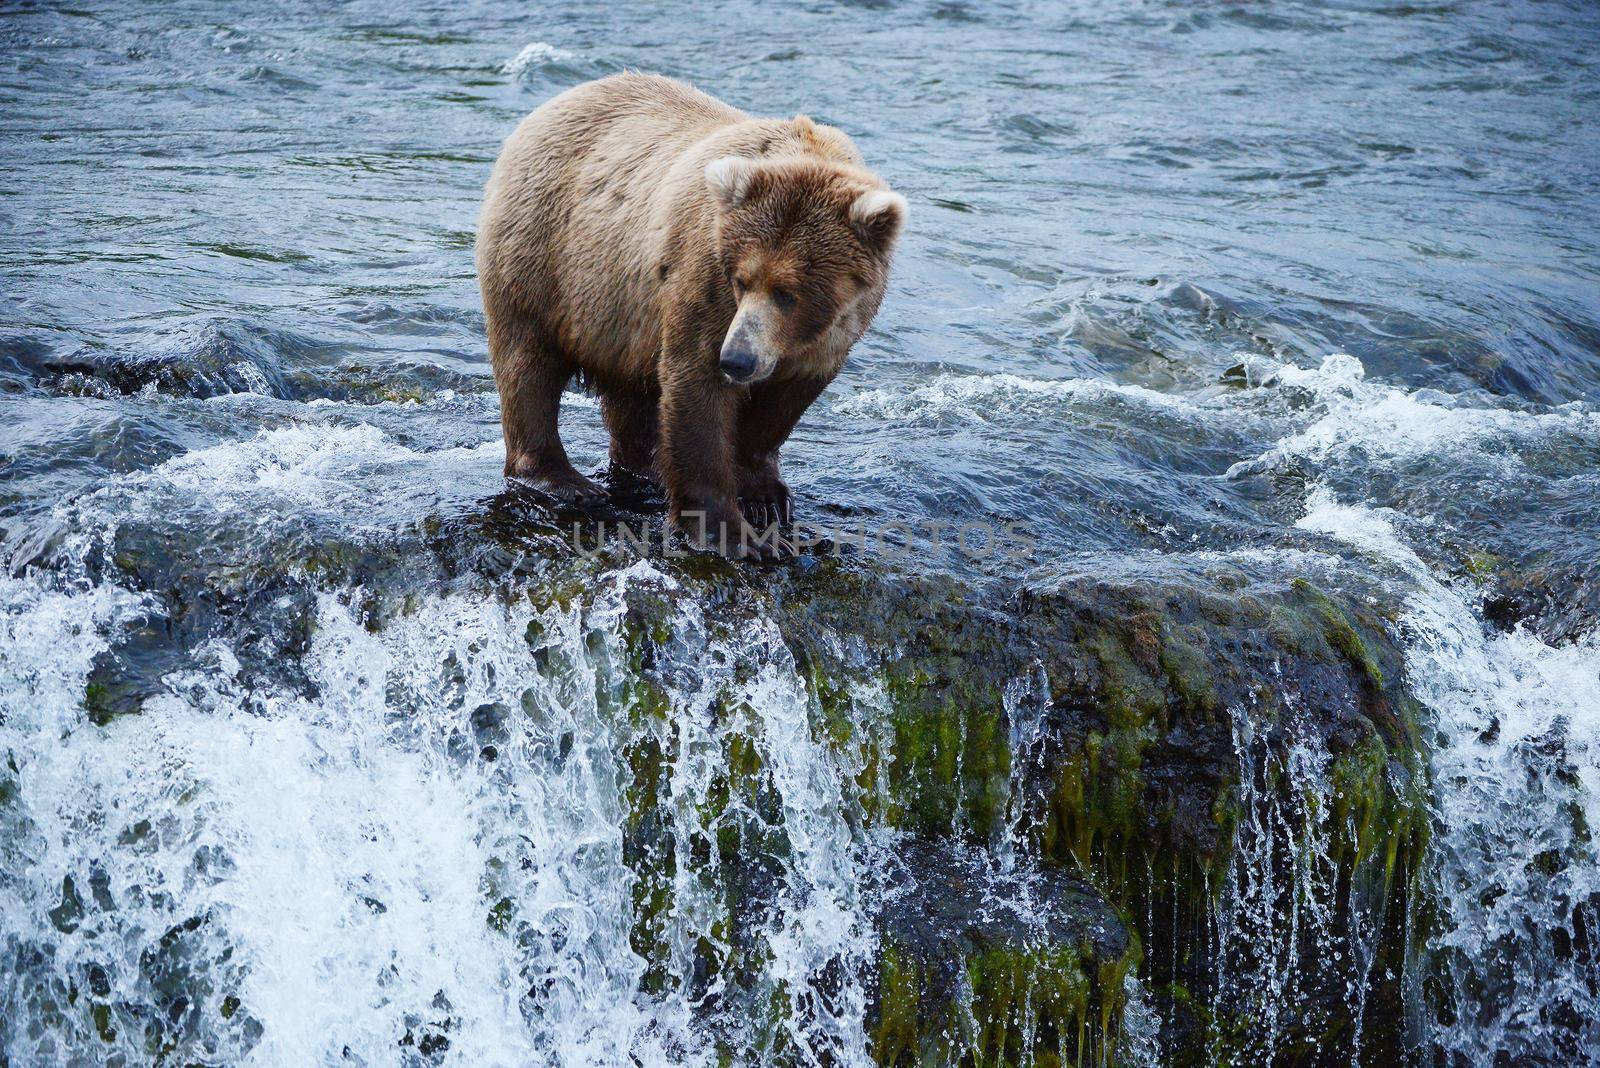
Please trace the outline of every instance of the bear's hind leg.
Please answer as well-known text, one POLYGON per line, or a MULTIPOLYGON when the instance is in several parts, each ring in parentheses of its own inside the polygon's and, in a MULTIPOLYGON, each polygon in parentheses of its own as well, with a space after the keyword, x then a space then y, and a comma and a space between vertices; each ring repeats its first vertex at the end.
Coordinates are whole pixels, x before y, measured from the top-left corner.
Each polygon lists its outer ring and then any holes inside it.
POLYGON ((506 447, 505 476, 528 483, 563 501, 590 504, 605 498, 604 490, 574 469, 559 438, 558 419, 560 396, 573 372, 572 366, 530 332, 508 330, 497 325, 492 315, 489 324, 490 353, 501 404, 502 424, 506 447))
POLYGON ((653 480, 657 478, 656 461, 660 396, 644 391, 613 389, 602 392, 601 411, 611 439, 610 462, 614 469, 618 468, 635 477, 653 480))

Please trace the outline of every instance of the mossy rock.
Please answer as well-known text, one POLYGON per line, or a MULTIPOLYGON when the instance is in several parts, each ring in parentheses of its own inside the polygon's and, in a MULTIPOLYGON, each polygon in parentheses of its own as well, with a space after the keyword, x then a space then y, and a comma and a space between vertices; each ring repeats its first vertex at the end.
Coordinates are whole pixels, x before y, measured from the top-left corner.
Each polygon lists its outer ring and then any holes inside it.
MULTIPOLYGON (((693 555, 652 561, 670 582, 631 584, 624 592, 619 677, 604 704, 628 742, 616 756, 630 783, 623 851, 634 872, 635 948, 649 963, 644 984, 653 994, 681 982, 689 995, 727 978, 725 1014, 742 995, 751 1019, 767 1011, 760 992, 738 985, 758 968, 747 932, 772 896, 771 860, 787 848, 760 756, 729 733, 720 777, 689 827, 678 826, 662 806, 675 673, 694 671, 678 641, 679 601, 690 600, 706 625, 726 635, 775 623, 812 700, 810 732, 857 771, 840 801, 862 832, 892 831, 904 840, 984 849, 1009 838, 1048 868, 1080 877, 1143 945, 1161 947, 1138 966, 1167 1023, 1164 1055, 1181 1064, 1232 1056, 1253 1007, 1228 995, 1209 941, 1249 804, 1294 799, 1306 786, 1281 772, 1261 773, 1246 797, 1240 724, 1269 770, 1298 745, 1326 755, 1323 846, 1337 878, 1383 926, 1369 973, 1362 1047, 1374 1058, 1400 1050, 1399 1024, 1378 1018, 1376 1006, 1394 1002, 1427 908, 1415 875, 1426 843, 1425 755, 1403 662, 1372 589, 1312 574, 1297 580, 1228 562, 1107 558, 1025 588, 890 570, 867 559, 810 558, 768 569, 693 555), (669 975, 661 917, 672 913, 677 857, 664 843, 694 833, 682 856, 718 858, 722 915, 691 976, 669 975), (772 829, 758 832, 721 818, 730 806, 761 814, 772 829)), ((112 667, 91 681, 149 693, 172 662, 162 654, 221 632, 240 653, 242 677, 293 678, 317 590, 362 588, 362 616, 381 629, 420 593, 462 586, 558 612, 582 611, 613 584, 606 572, 635 562, 624 554, 578 555, 554 515, 506 493, 469 515, 430 520, 384 544, 345 544, 288 530, 256 572, 200 556, 168 557, 157 540, 125 528, 111 557, 122 581, 158 600, 160 627, 112 646, 112 667), (304 607, 298 625, 280 607, 285 597, 304 607)), ((1304 1014, 1284 1021, 1286 1059, 1312 1060, 1316 1042, 1336 1051, 1355 1031, 1343 975, 1307 951, 1304 1014)), ((1071 971, 1066 957, 976 957, 966 975, 998 1003, 1016 975, 1071 971)), ((138 709, 97 692, 85 698, 111 714, 138 709)), ((1115 1019, 1104 1018, 1095 1048, 1114 1042, 1115 1019)), ((912 968, 905 954, 883 967, 912 968)))
POLYGON ((986 853, 948 842, 909 841, 899 850, 878 920, 881 946, 869 1030, 873 1055, 879 1064, 901 1068, 938 1064, 970 1064, 977 1068, 1010 1065, 1101 1065, 1110 1063, 1123 1006, 1123 979, 1138 961, 1138 946, 1112 909, 1084 882, 1060 869, 1027 863, 1007 871, 986 853))
MULTIPOLYGON (((1145 942, 1173 947, 1142 969, 1149 989, 1190 992, 1186 999, 1158 998, 1171 1021, 1168 1053, 1180 1061, 1226 1056, 1236 1036, 1248 1034, 1250 1005, 1228 995, 1206 942, 1230 869, 1243 803, 1239 724, 1244 721, 1266 767, 1299 745, 1327 754, 1326 781, 1318 785, 1328 858, 1365 913, 1404 921, 1379 944, 1367 1006, 1395 998, 1424 905, 1414 879, 1428 833, 1417 707, 1403 687, 1403 660, 1377 615, 1360 600, 1306 580, 1259 579, 1232 569, 1213 575, 1082 576, 1041 591, 999 594, 937 577, 889 576, 833 563, 788 571, 739 570, 678 580, 704 603, 730 607, 723 620, 736 629, 742 604, 774 616, 816 694, 815 733, 842 751, 861 753, 858 807, 865 820, 919 840, 986 845, 1012 835, 1049 864, 1079 873, 1145 942), (876 688, 886 698, 880 709, 853 707, 848 679, 876 688)), ((1288 1062, 1320 1038, 1336 1049, 1359 1029, 1337 994, 1349 984, 1345 973, 1321 966, 1310 945, 1302 955, 1307 1004, 1282 1022, 1288 1062)), ((1307 789, 1276 769, 1257 786, 1256 805, 1307 789)), ((1401 1037, 1370 1010, 1363 1039, 1367 1049, 1399 1049, 1401 1037)), ((903 980, 911 964, 891 953, 883 967, 903 980)), ((885 1048, 912 1049, 900 1031, 885 1048)), ((631 627, 641 636, 659 623, 631 627)))

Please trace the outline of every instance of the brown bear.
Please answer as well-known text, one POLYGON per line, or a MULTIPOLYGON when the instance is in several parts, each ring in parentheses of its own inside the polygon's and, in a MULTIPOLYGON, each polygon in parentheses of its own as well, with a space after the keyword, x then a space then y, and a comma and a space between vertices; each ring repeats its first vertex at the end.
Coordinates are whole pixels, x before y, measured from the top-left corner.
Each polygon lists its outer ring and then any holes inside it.
POLYGON ((893 249, 907 216, 906 202, 869 171, 845 133, 805 118, 756 120, 684 83, 626 72, 568 89, 527 116, 507 139, 486 186, 475 253, 506 446, 506 474, 571 502, 597 499, 602 490, 572 467, 556 430, 560 395, 575 373, 599 395, 614 466, 662 481, 674 521, 697 542, 745 556, 757 542, 749 526, 791 519, 792 497, 779 472, 778 451, 805 410, 833 378, 881 304, 893 249))

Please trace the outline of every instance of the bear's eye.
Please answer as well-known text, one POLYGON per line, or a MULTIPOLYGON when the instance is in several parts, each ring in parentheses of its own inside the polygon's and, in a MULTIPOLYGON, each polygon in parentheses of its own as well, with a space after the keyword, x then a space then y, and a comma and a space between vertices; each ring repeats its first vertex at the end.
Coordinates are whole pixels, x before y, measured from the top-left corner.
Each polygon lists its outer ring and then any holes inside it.
POLYGON ((772 299, 780 311, 786 313, 792 311, 798 301, 795 295, 786 289, 780 288, 774 288, 771 292, 772 299))
POLYGON ((741 276, 736 275, 732 279, 732 286, 737 297, 742 297, 745 291, 748 287, 746 280, 741 276))

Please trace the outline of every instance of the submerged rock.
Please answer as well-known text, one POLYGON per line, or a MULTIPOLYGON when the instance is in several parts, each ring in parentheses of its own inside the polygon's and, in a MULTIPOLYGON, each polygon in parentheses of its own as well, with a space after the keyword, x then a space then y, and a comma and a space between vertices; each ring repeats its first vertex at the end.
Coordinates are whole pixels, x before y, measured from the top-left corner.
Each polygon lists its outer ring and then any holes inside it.
POLYGON ((254 393, 286 399, 295 396, 284 373, 286 344, 291 350, 303 348, 292 339, 236 322, 212 320, 162 328, 112 348, 86 347, 42 361, 41 370, 56 377, 58 387, 71 392, 134 394, 147 389, 171 395, 203 399, 232 393, 254 393))

